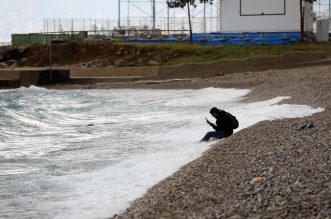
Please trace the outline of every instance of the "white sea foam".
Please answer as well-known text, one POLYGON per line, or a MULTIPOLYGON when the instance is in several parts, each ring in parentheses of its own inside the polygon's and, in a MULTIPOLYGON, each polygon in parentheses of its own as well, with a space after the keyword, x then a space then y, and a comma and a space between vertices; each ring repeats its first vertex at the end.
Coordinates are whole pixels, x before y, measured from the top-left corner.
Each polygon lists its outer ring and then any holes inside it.
POLYGON ((250 92, 249 90, 208 88, 199 90, 111 90, 53 91, 32 87, 0 92, 0 161, 0 217, 21 218, 106 218, 122 211, 135 199, 143 195, 149 187, 175 172, 183 165, 198 157, 209 148, 211 143, 197 143, 210 128, 205 123, 204 117, 208 115, 209 109, 214 106, 222 108, 236 115, 240 122, 240 127, 237 131, 252 125, 259 121, 307 116, 322 111, 321 108, 314 109, 308 106, 299 105, 277 104, 288 97, 278 97, 264 101, 245 104, 240 102, 241 98, 250 92))

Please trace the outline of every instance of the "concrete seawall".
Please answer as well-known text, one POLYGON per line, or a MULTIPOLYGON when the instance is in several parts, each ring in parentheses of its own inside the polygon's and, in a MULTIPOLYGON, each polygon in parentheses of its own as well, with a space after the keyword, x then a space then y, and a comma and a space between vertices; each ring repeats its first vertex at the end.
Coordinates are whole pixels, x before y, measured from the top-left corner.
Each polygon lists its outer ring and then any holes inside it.
POLYGON ((70 74, 69 69, 54 69, 50 70, 49 68, 16 68, 14 69, 0 69, 0 87, 6 87, 13 88, 21 86, 27 86, 34 85, 39 86, 59 83, 64 82, 69 80, 70 74))

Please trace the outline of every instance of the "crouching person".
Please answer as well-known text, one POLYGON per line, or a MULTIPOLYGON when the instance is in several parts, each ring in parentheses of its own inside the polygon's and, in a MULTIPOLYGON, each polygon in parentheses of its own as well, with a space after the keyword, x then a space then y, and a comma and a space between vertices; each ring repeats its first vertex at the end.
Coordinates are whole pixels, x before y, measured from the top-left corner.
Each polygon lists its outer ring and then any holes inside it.
POLYGON ((216 138, 220 139, 228 137, 232 135, 233 133, 233 129, 235 129, 239 127, 239 123, 235 116, 223 110, 219 110, 218 108, 214 107, 210 110, 210 114, 216 119, 216 125, 211 122, 206 118, 206 121, 215 131, 208 132, 201 140, 202 141, 208 141, 212 138, 216 138))

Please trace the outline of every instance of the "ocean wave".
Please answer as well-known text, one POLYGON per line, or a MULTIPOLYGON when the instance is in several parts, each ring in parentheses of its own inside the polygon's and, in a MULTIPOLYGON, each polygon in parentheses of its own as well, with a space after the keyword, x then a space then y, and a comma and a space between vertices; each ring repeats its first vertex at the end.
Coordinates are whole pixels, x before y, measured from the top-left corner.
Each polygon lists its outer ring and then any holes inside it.
POLYGON ((0 218, 9 215, 14 218, 56 217, 63 218, 104 218, 109 217, 128 206, 131 201, 140 196, 150 187, 185 164, 201 155, 210 145, 206 143, 197 143, 209 129, 203 117, 208 116, 210 107, 217 106, 233 113, 240 121, 240 129, 250 126, 259 121, 288 117, 306 116, 324 109, 314 109, 308 106, 279 104, 280 101, 290 97, 279 97, 269 100, 252 103, 240 103, 240 99, 250 91, 248 90, 208 88, 200 90, 90 90, 56 91, 32 86, 28 88, 0 91, 0 201, 0 218))

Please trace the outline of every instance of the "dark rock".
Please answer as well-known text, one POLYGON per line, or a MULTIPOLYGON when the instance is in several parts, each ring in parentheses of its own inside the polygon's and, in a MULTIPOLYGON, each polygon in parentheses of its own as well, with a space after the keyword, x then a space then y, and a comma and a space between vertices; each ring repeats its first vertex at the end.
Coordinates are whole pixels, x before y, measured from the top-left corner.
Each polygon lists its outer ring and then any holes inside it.
POLYGON ((15 65, 13 64, 17 64, 17 61, 12 59, 8 60, 5 62, 10 66, 15 65))
POLYGON ((94 59, 93 61, 90 61, 86 63, 86 67, 94 67, 95 63, 94 59))
POLYGON ((10 48, 8 49, 4 51, 3 50, 2 57, 3 55, 2 61, 11 60, 9 59, 17 60, 21 59, 23 57, 23 53, 21 53, 19 49, 15 48, 10 48))
POLYGON ((313 128, 314 127, 313 122, 307 122, 309 123, 305 123, 297 125, 294 126, 294 129, 298 131, 301 131, 307 128, 313 128))
POLYGON ((0 68, 8 68, 9 67, 6 63, 2 62, 0 64, 0 68))
POLYGON ((18 52, 21 54, 23 54, 25 51, 27 47, 21 46, 19 47, 18 48, 18 52))
POLYGON ((20 63, 23 63, 27 61, 28 59, 24 57, 24 59, 23 57, 20 61, 20 63))
POLYGON ((312 122, 308 122, 310 123, 307 123, 306 127, 309 128, 313 128, 314 126, 312 122))
POLYGON ((120 48, 117 52, 116 54, 117 56, 121 56, 125 53, 125 49, 124 48, 120 48))
POLYGON ((150 65, 156 66, 160 65, 160 63, 156 61, 152 60, 151 60, 147 63, 150 65))
POLYGON ((117 59, 114 63, 115 66, 119 66, 125 61, 122 59, 117 59))
POLYGON ((305 124, 301 124, 299 125, 295 128, 297 131, 301 131, 305 129, 307 125, 305 124))

